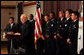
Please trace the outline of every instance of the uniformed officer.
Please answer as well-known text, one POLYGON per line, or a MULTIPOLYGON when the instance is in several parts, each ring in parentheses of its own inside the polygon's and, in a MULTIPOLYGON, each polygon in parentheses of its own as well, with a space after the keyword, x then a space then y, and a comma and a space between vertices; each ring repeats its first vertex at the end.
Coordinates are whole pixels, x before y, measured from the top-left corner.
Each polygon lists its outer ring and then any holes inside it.
POLYGON ((69 27, 70 26, 72 21, 71 16, 71 15, 73 11, 70 9, 66 9, 65 14, 65 19, 66 17, 65 24, 65 34, 64 34, 66 37, 67 38, 69 27))
POLYGON ((44 18, 45 23, 43 27, 43 36, 45 37, 45 41, 44 46, 45 44, 44 48, 45 50, 45 54, 48 55, 49 51, 48 53, 49 49, 49 36, 47 36, 49 31, 48 29, 49 27, 48 28, 49 19, 49 15, 45 15, 44 18))
POLYGON ((49 35, 45 35, 50 38, 48 38, 49 40, 49 44, 48 42, 49 47, 48 51, 48 55, 51 54, 56 54, 58 52, 55 52, 59 50, 55 48, 59 46, 55 46, 58 45, 56 43, 56 39, 55 41, 56 37, 55 34, 56 36, 57 26, 57 21, 56 23, 57 19, 55 18, 55 14, 56 13, 52 12, 48 15, 50 16, 50 21, 49 21, 47 30, 50 30, 46 33, 49 35), (55 36, 55 37, 54 38, 54 36, 55 36))
POLYGON ((66 54, 66 50, 65 39, 66 41, 64 34, 64 23, 66 19, 64 16, 64 11, 60 10, 59 13, 59 19, 58 28, 58 32, 57 36, 60 38, 58 38, 59 40, 58 44, 59 42, 58 46, 59 44, 59 50, 61 54, 66 54), (65 50, 65 51, 64 52, 64 50, 65 50))
POLYGON ((71 17, 73 21, 72 22, 72 23, 69 28, 69 34, 67 40, 68 45, 69 43, 70 49, 69 47, 70 54, 77 54, 77 43, 78 31, 78 21, 79 13, 76 11, 73 12, 71 17))
MULTIPOLYGON (((64 23, 65 23, 64 27, 65 25, 64 30, 64 34, 66 40, 68 37, 69 32, 69 28, 71 24, 72 21, 71 16, 71 15, 73 11, 70 9, 66 9, 65 13, 65 17, 66 19, 64 23)), ((66 42, 67 48, 66 46, 67 50, 67 53, 70 53, 70 51, 69 51, 71 47, 67 44, 67 40, 66 42)))

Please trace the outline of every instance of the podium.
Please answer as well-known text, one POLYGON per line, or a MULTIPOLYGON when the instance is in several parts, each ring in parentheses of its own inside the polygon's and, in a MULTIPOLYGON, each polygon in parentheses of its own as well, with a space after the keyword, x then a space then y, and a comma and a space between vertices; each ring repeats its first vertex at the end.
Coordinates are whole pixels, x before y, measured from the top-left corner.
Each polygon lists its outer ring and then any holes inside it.
POLYGON ((11 39, 11 43, 10 54, 15 54, 15 51, 13 47, 13 41, 12 41, 14 38, 19 39, 23 37, 20 35, 10 34, 6 34, 6 36, 4 36, 8 39, 11 39))

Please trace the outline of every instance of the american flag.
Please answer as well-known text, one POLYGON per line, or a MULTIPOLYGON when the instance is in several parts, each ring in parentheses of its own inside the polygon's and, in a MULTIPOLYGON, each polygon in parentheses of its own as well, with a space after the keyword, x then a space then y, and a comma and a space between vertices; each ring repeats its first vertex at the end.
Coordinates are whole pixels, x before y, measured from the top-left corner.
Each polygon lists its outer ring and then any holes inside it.
POLYGON ((41 18, 40 5, 40 1, 37 1, 36 13, 35 22, 35 40, 39 38, 40 37, 42 33, 41 22, 41 18))

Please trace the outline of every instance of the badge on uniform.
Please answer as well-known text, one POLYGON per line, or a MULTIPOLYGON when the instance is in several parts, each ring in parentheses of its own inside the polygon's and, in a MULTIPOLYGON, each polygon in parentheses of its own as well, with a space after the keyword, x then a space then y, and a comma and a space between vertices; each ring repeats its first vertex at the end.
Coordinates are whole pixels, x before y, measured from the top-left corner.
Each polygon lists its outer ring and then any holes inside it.
POLYGON ((61 25, 60 26, 61 28, 61 25))
POLYGON ((67 24, 64 25, 67 26, 67 24))
POLYGON ((53 27, 53 24, 51 24, 51 27, 53 27))
POLYGON ((76 28, 75 25, 72 27, 76 28))

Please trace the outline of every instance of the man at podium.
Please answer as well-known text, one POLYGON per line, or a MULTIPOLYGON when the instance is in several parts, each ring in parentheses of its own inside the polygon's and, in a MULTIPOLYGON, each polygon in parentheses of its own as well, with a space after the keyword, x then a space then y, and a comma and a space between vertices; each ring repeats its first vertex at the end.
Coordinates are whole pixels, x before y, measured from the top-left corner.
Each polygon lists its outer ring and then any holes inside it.
MULTIPOLYGON (((14 17, 10 17, 9 19, 9 23, 7 25, 5 29, 5 32, 8 33, 12 34, 16 32, 16 24, 14 22, 14 17)), ((11 41, 11 39, 8 39, 8 53, 10 53, 11 41)), ((14 48, 16 48, 16 44, 14 44, 14 48)), ((15 39, 13 39, 13 42, 15 42, 15 39)))

